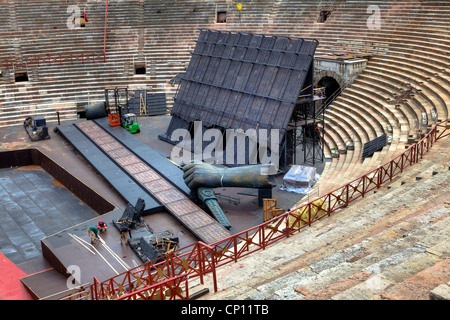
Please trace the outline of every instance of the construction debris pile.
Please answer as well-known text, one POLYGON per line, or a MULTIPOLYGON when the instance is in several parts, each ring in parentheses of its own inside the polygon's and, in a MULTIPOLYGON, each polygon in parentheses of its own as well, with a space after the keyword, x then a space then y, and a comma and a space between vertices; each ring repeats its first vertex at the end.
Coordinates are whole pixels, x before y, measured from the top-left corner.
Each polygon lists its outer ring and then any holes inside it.
POLYGON ((39 115, 35 116, 30 116, 25 119, 24 124, 27 133, 32 141, 36 141, 50 139, 50 137, 48 133, 48 128, 46 125, 46 120, 42 115, 39 115))
POLYGON ((179 247, 179 239, 169 230, 159 233, 154 233, 153 229, 143 220, 142 216, 145 206, 145 201, 139 197, 135 207, 129 203, 128 204, 121 218, 112 222, 119 231, 126 225, 132 234, 133 242, 130 243, 130 246, 136 253, 144 263, 150 261, 156 260, 155 263, 162 261, 163 256, 178 249, 179 247))
POLYGON ((131 246, 144 263, 145 262, 156 260, 153 262, 155 263, 162 261, 163 259, 162 257, 167 254, 178 250, 179 246, 179 239, 173 236, 173 234, 169 229, 161 233, 153 233, 149 235, 140 238, 135 241, 131 246))

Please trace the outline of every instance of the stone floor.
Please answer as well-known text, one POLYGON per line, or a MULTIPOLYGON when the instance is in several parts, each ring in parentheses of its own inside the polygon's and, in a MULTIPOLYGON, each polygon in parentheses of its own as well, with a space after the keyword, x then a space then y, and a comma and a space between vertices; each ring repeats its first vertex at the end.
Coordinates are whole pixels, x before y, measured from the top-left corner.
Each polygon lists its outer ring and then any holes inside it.
POLYGON ((44 170, 37 166, 27 166, 12 168, 0 169, 0 227, 2 231, 0 235, 0 250, 11 261, 18 264, 37 258, 41 255, 41 248, 40 239, 73 225, 77 224, 97 216, 93 210, 74 195, 44 170))

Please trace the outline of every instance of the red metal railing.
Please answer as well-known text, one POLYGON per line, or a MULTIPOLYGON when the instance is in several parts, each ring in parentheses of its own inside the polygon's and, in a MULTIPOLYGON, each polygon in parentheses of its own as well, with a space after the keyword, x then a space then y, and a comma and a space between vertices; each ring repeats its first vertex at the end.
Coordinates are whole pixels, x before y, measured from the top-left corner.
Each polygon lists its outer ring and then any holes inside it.
MULTIPOLYGON (((180 253, 176 255, 172 253, 165 257, 165 261, 155 264, 150 262, 130 270, 106 281, 100 282, 94 278, 94 284, 90 286, 90 298, 94 300, 106 299, 113 297, 123 299, 137 292, 153 297, 156 293, 155 291, 173 290, 173 287, 179 288, 183 280, 186 285, 184 292, 187 293, 187 280, 198 276, 203 284, 203 276, 211 272, 215 274, 214 260, 208 259, 212 252, 212 248, 206 244, 200 241, 182 249, 186 253, 180 253)), ((181 296, 179 292, 169 295, 175 298, 181 296)))
POLYGON ((182 275, 177 276, 152 285, 148 287, 137 290, 123 295, 114 300, 176 300, 178 299, 185 300, 189 299, 188 278, 186 275, 182 274, 182 275))
POLYGON ((288 237, 314 222, 323 218, 354 201, 387 182, 410 166, 417 162, 426 154, 436 141, 450 135, 450 126, 447 120, 434 126, 425 137, 398 156, 388 162, 340 187, 311 201, 259 225, 209 245, 198 242, 182 249, 165 257, 165 261, 158 263, 150 262, 121 274, 101 283, 95 279, 94 284, 89 287, 90 293, 82 296, 88 296, 92 299, 145 299, 157 297, 188 299, 188 294, 187 280, 199 277, 202 284, 205 275, 211 273, 213 278, 214 291, 217 291, 216 268, 239 259, 251 253, 258 251, 279 240, 288 237), (179 289, 182 282, 185 286, 185 294, 175 293, 173 288, 179 289), (162 294, 165 289, 167 294, 162 294))

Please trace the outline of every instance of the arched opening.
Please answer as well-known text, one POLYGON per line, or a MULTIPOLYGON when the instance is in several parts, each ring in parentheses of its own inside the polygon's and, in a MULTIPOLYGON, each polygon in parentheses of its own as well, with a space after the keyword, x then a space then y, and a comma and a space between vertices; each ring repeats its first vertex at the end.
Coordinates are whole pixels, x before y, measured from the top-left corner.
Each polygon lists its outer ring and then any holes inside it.
POLYGON ((327 10, 321 10, 318 21, 316 22, 320 23, 324 23, 331 14, 331 11, 327 10))
POLYGON ((339 83, 332 77, 328 76, 324 76, 324 77, 320 79, 317 85, 318 88, 323 87, 325 88, 325 91, 326 99, 334 95, 338 95, 340 93, 341 89, 339 83))
POLYGON ((136 75, 145 75, 146 73, 146 63, 144 62, 135 62, 134 66, 134 70, 136 75))

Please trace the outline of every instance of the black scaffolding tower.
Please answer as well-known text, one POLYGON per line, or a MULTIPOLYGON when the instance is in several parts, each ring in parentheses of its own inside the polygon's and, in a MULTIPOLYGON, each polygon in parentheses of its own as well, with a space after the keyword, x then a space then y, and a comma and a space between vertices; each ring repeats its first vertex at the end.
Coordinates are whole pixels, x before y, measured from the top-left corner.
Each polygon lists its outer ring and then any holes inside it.
POLYGON ((318 88, 299 96, 299 100, 296 104, 288 127, 286 139, 286 164, 297 164, 297 150, 300 149, 303 154, 303 163, 313 165, 324 162, 324 156, 323 152, 325 127, 324 123, 325 119, 324 113, 323 102, 325 95, 324 88, 318 88))

